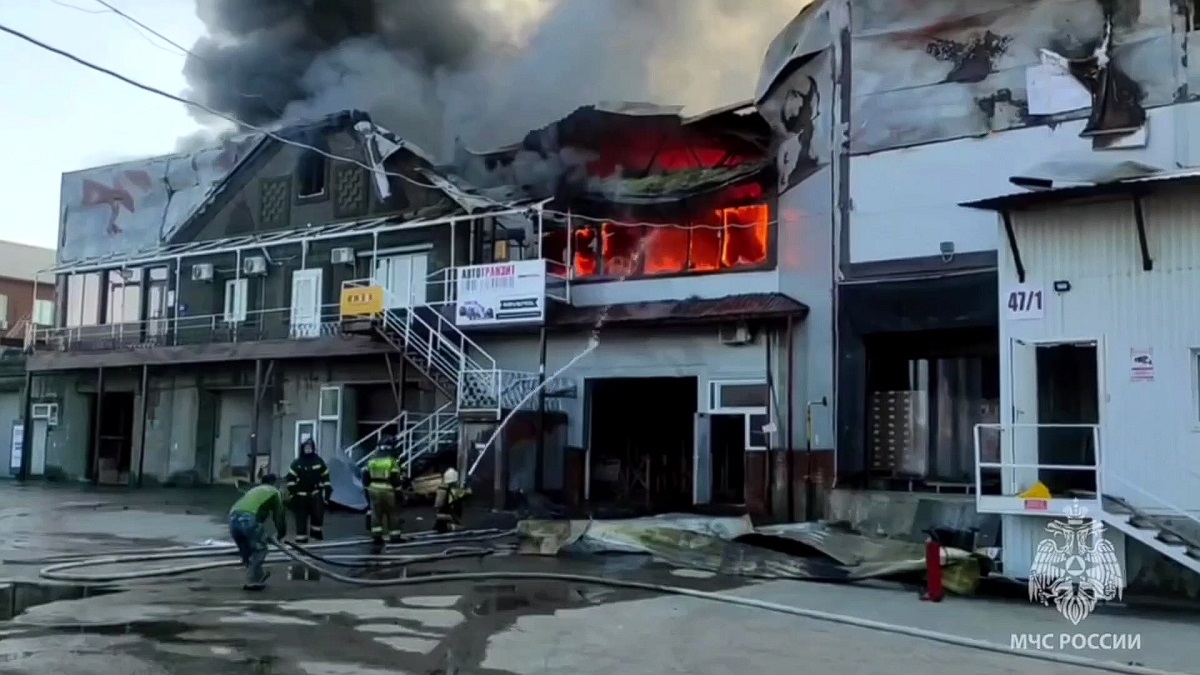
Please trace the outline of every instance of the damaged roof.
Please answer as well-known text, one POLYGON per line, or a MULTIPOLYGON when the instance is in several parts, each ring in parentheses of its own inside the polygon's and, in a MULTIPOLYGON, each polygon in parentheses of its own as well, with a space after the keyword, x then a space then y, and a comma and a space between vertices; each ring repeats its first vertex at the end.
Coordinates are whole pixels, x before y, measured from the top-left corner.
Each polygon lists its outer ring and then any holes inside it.
POLYGON ((333 131, 350 130, 375 172, 373 183, 382 199, 390 195, 390 188, 382 169, 384 162, 399 152, 408 152, 433 165, 430 154, 374 123, 368 114, 361 111, 345 111, 270 131, 271 135, 252 133, 227 138, 217 146, 62 174, 58 264, 117 254, 132 254, 156 249, 215 204, 237 174, 278 143, 297 143, 322 147, 324 136, 333 131))
POLYGON ((618 304, 607 306, 580 307, 554 304, 547 322, 550 326, 564 328, 591 328, 601 323, 607 325, 655 322, 659 324, 697 323, 757 319, 804 318, 810 309, 804 304, 781 293, 750 293, 730 295, 711 299, 694 298, 618 304))

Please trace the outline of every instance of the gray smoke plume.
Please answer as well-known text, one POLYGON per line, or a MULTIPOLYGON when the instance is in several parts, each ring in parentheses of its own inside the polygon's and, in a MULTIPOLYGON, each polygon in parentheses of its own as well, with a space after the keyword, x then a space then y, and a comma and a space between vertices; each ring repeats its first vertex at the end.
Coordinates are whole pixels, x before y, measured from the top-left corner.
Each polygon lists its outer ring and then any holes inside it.
POLYGON ((693 111, 751 97, 766 45, 809 0, 196 0, 197 14, 209 29, 185 64, 189 98, 250 124, 267 125, 315 117, 348 108, 367 110, 382 125, 434 152, 447 153, 449 139, 458 138, 474 148, 516 142, 526 131, 558 119, 579 106, 606 100, 650 101, 685 105, 693 111))

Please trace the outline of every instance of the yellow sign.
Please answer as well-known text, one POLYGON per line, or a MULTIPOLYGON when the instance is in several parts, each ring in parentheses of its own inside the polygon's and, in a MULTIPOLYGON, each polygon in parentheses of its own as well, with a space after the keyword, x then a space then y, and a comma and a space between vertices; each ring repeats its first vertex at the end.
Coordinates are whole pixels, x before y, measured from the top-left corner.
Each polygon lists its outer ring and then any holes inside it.
POLYGON ((381 314, 383 310, 383 288, 376 286, 367 287, 352 287, 342 289, 340 301, 340 313, 343 318, 350 317, 375 316, 381 314))

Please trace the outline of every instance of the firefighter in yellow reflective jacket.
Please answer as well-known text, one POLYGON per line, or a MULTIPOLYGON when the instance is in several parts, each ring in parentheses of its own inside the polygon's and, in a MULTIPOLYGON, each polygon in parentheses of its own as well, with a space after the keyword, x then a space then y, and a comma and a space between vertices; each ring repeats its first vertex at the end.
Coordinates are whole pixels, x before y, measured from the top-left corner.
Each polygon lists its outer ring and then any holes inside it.
POLYGON ((444 533, 462 529, 462 518, 466 498, 471 494, 470 488, 460 484, 458 472, 453 468, 448 468, 443 474, 442 483, 437 489, 435 499, 435 532, 444 533))
POLYGON ((391 542, 396 543, 402 540, 402 525, 401 508, 404 504, 403 481, 400 465, 395 456, 395 449, 390 445, 382 445, 375 457, 370 459, 362 475, 362 481, 367 497, 370 509, 370 528, 375 550, 382 549, 386 536, 391 542))

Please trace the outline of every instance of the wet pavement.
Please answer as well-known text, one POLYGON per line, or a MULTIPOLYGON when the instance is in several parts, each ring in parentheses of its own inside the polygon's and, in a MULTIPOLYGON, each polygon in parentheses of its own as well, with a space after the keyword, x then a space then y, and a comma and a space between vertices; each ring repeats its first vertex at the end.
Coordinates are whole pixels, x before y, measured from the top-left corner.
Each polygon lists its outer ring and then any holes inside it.
MULTIPOLYGON (((128 585, 112 593, 24 586, 23 597, 33 599, 0 627, 0 674, 192 674, 381 675, 385 673, 447 675, 663 673, 820 672, 833 668, 867 674, 913 671, 936 675, 950 672, 1080 674, 1096 671, 941 645, 929 641, 702 600, 551 581, 437 582, 430 572, 537 571, 599 575, 726 592, 804 607, 936 630, 1007 644, 1011 632, 1064 632, 1072 629, 1054 611, 1029 605, 953 599, 940 604, 919 603, 913 594, 885 585, 836 586, 790 581, 757 582, 659 566, 637 556, 608 556, 583 559, 515 556, 500 550, 496 555, 421 564, 406 573, 421 584, 370 589, 339 583, 284 563, 274 564, 270 587, 260 595, 241 592, 241 570, 235 567, 128 585)), ((16 560, 228 539, 223 516, 232 495, 204 491, 102 492, 0 486, 0 532, 0 558, 16 560)), ((1197 672, 1200 656, 1193 622, 1106 614, 1089 617, 1086 632, 1142 633, 1143 649, 1137 654, 1086 654, 1181 672, 1197 672)), ((331 536, 362 534, 362 515, 338 514, 331 520, 331 536)), ((33 579, 39 566, 9 562, 0 567, 2 577, 33 579)), ((379 579, 402 574, 395 569, 346 567, 338 573, 379 579)))

